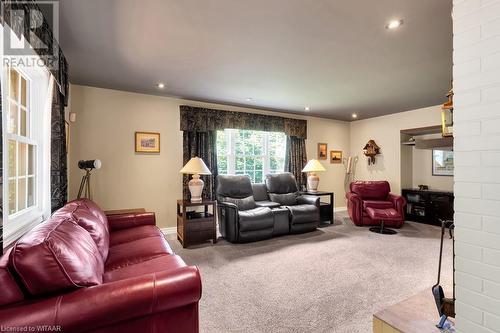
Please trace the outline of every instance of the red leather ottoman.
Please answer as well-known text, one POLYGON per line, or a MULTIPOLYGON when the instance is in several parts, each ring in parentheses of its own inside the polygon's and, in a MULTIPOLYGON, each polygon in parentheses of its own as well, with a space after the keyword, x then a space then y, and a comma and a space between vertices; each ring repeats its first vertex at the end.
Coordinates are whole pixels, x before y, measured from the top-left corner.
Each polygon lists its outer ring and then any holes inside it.
POLYGON ((398 233, 394 230, 386 228, 384 226, 385 221, 399 221, 403 218, 401 214, 393 208, 386 208, 380 209, 371 207, 367 207, 366 212, 372 220, 376 220, 381 221, 379 226, 375 227, 371 227, 369 230, 372 232, 390 235, 396 234, 398 233))

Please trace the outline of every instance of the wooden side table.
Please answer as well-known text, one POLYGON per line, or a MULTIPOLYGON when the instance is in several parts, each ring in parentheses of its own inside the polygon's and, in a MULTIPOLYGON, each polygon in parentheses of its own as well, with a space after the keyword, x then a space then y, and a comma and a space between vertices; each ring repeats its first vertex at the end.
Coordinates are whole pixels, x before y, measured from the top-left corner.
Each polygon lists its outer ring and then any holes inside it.
POLYGON ((194 203, 188 200, 177 200, 177 237, 184 248, 194 244, 200 243, 207 240, 212 239, 214 245, 217 241, 216 218, 216 211, 217 201, 213 200, 204 200, 198 203, 194 203), (204 207, 203 212, 189 211, 189 208, 195 207, 204 207), (212 207, 212 212, 208 211, 210 206, 212 207))
POLYGON ((298 192, 302 195, 315 196, 329 196, 329 202, 320 202, 320 226, 322 226, 334 224, 334 192, 322 191, 318 191, 314 192, 310 191, 302 191, 298 192))

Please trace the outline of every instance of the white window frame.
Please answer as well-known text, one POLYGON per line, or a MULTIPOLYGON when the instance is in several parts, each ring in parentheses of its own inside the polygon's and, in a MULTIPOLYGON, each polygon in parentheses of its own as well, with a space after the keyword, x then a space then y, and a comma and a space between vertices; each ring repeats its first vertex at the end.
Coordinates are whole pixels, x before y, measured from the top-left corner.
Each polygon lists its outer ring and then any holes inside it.
MULTIPOLYGON (((235 155, 236 137, 237 129, 224 129, 225 134, 227 151, 226 159, 227 157, 227 174, 236 174, 236 153, 235 155)), ((255 158, 261 158, 263 167, 262 174, 264 178, 266 174, 274 173, 283 172, 285 166, 283 166, 283 170, 270 170, 270 163, 269 140, 271 132, 259 131, 263 133, 263 151, 262 155, 251 155, 255 158)))
MULTIPOLYGON (((9 134, 7 130, 8 110, 4 107, 9 105, 7 96, 8 78, 7 72, 10 68, 4 65, 7 57, 2 53, 2 64, 0 71, 2 86, 2 124, 3 140, 2 144, 3 154, 2 192, 3 198, 3 230, 4 248, 11 244, 37 224, 49 217, 51 212, 50 201, 50 159, 51 111, 53 83, 53 79, 46 68, 34 65, 41 62, 25 61, 23 66, 21 61, 12 61, 12 59, 23 60, 28 58, 38 60, 38 56, 34 55, 14 57, 8 56, 12 64, 15 63, 15 69, 26 78, 30 86, 27 103, 30 107, 30 119, 28 124, 29 128, 30 138, 20 137, 14 134, 9 134), (8 141, 13 138, 20 142, 25 142, 36 145, 35 174, 35 205, 9 216, 9 186, 8 141)), ((10 29, 6 27, 0 27, 0 41, 3 46, 3 29, 10 29)), ((11 31, 11 38, 16 38, 11 31)))

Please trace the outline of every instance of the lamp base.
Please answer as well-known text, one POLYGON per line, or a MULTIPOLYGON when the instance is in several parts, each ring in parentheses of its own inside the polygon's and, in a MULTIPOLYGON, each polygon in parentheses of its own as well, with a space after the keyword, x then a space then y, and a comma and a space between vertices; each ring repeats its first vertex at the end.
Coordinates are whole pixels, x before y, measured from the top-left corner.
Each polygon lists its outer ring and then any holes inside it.
POLYGON ((204 186, 204 182, 200 179, 200 175, 196 174, 194 174, 188 184, 191 196, 191 202, 194 203, 198 203, 202 202, 202 193, 204 186))
POLYGON ((309 192, 316 192, 318 188, 319 184, 319 177, 314 173, 312 173, 308 176, 307 181, 307 188, 309 192))

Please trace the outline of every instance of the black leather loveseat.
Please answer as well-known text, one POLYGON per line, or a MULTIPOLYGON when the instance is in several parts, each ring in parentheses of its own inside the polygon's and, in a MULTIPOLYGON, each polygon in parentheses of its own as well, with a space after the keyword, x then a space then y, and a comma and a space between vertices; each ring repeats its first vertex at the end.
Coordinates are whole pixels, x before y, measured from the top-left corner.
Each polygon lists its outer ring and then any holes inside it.
POLYGON ((220 231, 223 237, 230 242, 238 243, 255 241, 292 233, 301 233, 315 230, 319 224, 319 197, 298 195, 298 188, 294 176, 290 173, 277 174, 267 175, 265 184, 251 184, 250 178, 245 175, 218 175, 217 180, 217 194, 220 231))

